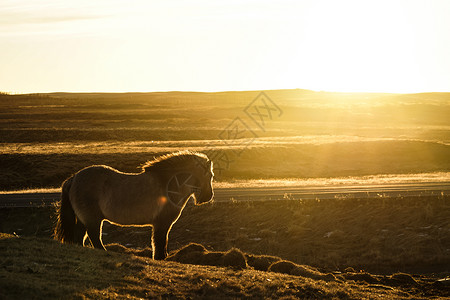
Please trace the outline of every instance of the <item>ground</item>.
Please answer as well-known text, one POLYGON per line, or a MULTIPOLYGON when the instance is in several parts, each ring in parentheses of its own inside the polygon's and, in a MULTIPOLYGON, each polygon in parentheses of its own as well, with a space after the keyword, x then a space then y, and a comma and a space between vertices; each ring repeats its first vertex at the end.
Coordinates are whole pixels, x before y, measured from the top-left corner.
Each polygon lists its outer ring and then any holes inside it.
POLYGON ((449 276, 449 199, 444 197, 405 199, 338 199, 326 201, 290 201, 219 203, 187 207, 171 232, 169 247, 171 254, 167 261, 159 262, 151 260, 150 238, 151 228, 122 228, 105 223, 103 239, 109 251, 101 251, 86 247, 62 244, 51 239, 53 208, 1 209, 1 231, 9 234, 3 234, 0 243, 2 254, 0 269, 3 298, 16 299, 33 296, 37 298, 133 298, 245 298, 392 298, 407 298, 450 297, 449 276))
MULTIPOLYGON (((170 261, 156 262, 150 259, 151 227, 123 228, 105 223, 103 240, 109 250, 105 252, 85 247, 61 244, 51 239, 54 220, 54 208, 0 208, 0 299, 46 298, 214 298, 430 298, 449 297, 450 247, 450 200, 444 195, 390 198, 380 195, 376 198, 339 198, 328 200, 297 200, 214 203, 198 206, 189 205, 171 231, 169 245, 170 261)), ((80 169, 93 164, 106 164, 125 172, 139 172, 139 166, 159 154, 186 149, 207 153, 214 162, 215 182, 222 183, 261 179, 290 180, 324 178, 328 180, 366 176, 379 178, 436 176, 448 178, 450 168, 449 93, 401 94, 326 93, 303 90, 264 91, 271 101, 261 101, 261 91, 213 93, 164 93, 82 94, 60 93, 36 95, 0 95, 0 191, 35 188, 58 188, 66 178, 80 169)))

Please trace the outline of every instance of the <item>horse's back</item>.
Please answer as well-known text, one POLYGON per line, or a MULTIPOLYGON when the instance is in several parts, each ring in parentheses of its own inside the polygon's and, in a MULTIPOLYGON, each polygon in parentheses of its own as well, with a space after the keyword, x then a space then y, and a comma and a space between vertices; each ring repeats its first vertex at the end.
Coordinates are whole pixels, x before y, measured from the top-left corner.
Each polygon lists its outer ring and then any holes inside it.
POLYGON ((113 177, 118 176, 116 175, 120 173, 118 171, 108 166, 98 165, 87 167, 77 172, 74 177, 72 185, 74 186, 76 191, 81 192, 79 191, 87 190, 91 193, 97 189, 95 188, 101 188, 103 184, 109 180, 113 177))
POLYGON ((75 176, 84 176, 101 175, 116 174, 123 173, 109 166, 103 165, 93 165, 82 169, 75 174, 75 176))
POLYGON ((100 218, 102 215, 99 203, 108 197, 108 189, 105 187, 112 178, 116 177, 119 172, 111 167, 100 165, 95 165, 93 166, 87 167, 79 171, 74 175, 69 195, 70 195, 70 201, 75 211, 80 213, 77 215, 85 215, 86 213, 98 215, 100 218))
POLYGON ((123 173, 107 166, 96 165, 80 170, 74 177, 71 191, 71 201, 78 211, 83 210, 90 214, 95 214, 103 218, 119 224, 128 224, 133 223, 137 224, 146 223, 151 215, 158 211, 156 202, 151 200, 156 198, 160 194, 158 181, 148 174, 133 174, 123 173), (137 218, 145 212, 145 220, 137 218), (136 216, 132 218, 126 216, 136 216))

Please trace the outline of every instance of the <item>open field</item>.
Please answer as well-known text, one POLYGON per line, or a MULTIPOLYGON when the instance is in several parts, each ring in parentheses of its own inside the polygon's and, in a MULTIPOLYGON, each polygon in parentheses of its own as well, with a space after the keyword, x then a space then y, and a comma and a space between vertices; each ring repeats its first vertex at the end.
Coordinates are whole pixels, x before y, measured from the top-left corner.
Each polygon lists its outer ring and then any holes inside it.
POLYGON ((246 253, 248 267, 243 271, 213 267, 221 260, 200 259, 198 253, 187 258, 179 258, 180 262, 214 266, 201 267, 149 261, 151 228, 122 228, 105 223, 103 241, 110 245, 118 243, 127 247, 109 246, 110 250, 123 252, 127 256, 105 255, 101 251, 65 246, 50 241, 54 216, 53 208, 1 209, 0 231, 29 238, 1 240, 2 249, 10 253, 2 260, 2 282, 7 285, 20 277, 22 281, 5 290, 19 297, 33 291, 48 295, 69 292, 74 295, 88 293, 89 297, 101 297, 99 293, 119 298, 130 294, 135 297, 152 292, 170 297, 194 297, 203 295, 229 297, 277 297, 281 296, 357 298, 450 296, 447 281, 435 282, 450 275, 450 229, 448 221, 450 214, 449 197, 431 197, 321 200, 214 203, 197 207, 188 206, 170 233, 169 251, 173 251, 193 242, 203 245, 209 251, 227 251, 235 247, 246 253), (297 265, 306 265, 322 274, 333 273, 337 280, 314 278, 307 274, 281 269, 280 272, 292 275, 277 275, 268 271, 270 263, 280 259, 288 260, 297 265), (40 285, 53 276, 59 276, 69 262, 78 266, 68 268, 74 272, 63 281, 69 285, 64 288, 52 285, 45 289, 32 285, 40 285), (96 269, 95 259, 101 260, 101 265, 91 283, 86 278, 74 284, 68 279, 83 277, 85 272, 96 269), (268 278, 285 287, 260 286, 268 278), (54 255, 36 258, 35 251, 55 254, 58 264, 52 261, 54 255), (402 273, 395 284, 391 274, 402 273), (172 278, 172 269, 177 269, 178 278, 172 278), (106 273, 115 278, 105 281, 106 273), (135 263, 146 268, 133 269, 135 263), (169 279, 173 280, 173 285, 165 284, 169 279), (88 260, 88 265, 78 263, 88 260), (199 275, 203 280, 194 281, 199 275))
POLYGON ((258 91, 242 92, 202 93, 175 92, 163 93, 85 94, 60 93, 36 95, 0 95, 0 190, 57 187, 68 175, 90 164, 107 164, 125 172, 137 172, 140 165, 157 154, 186 149, 206 152, 215 161, 217 181, 282 178, 310 178, 446 172, 450 171, 450 95, 446 93, 412 94, 354 94, 315 92, 304 90, 275 90, 265 92, 266 98, 262 99, 258 91))
MULTIPOLYGON (((0 298, 56 298, 61 297, 84 298, 196 298, 200 297, 233 298, 404 298, 449 297, 450 255, 450 198, 443 194, 418 196, 338 197, 330 200, 302 199, 279 201, 235 201, 211 203, 198 207, 189 205, 171 231, 169 249, 173 255, 171 261, 157 262, 149 260, 151 227, 123 228, 105 222, 103 239, 110 251, 104 252, 50 241, 55 212, 49 207, 0 209, 1 252, 0 269, 0 298), (178 253, 173 252, 190 243, 198 243, 178 253)), ((83 167, 94 164, 106 164, 125 172, 139 172, 139 166, 159 154, 184 149, 205 152, 214 160, 217 187, 285 186, 322 184, 329 185, 410 182, 448 182, 450 171, 450 95, 446 93, 412 94, 407 95, 326 93, 303 90, 266 91, 262 101, 259 92, 82 94, 60 93, 37 95, 0 95, 0 191, 40 188, 57 188, 65 178, 83 167)))
MULTIPOLYGON (((347 198, 323 200, 290 200, 243 202, 222 202, 199 206, 189 205, 171 231, 169 249, 173 250, 192 242, 203 244, 210 249, 224 251, 234 247, 253 254, 275 255, 295 262, 333 270, 349 267, 382 273, 401 271, 424 273, 450 271, 450 229, 448 221, 450 214, 450 205, 448 196, 424 196, 422 197, 369 198, 363 199, 347 198)), ((4 208, 0 210, 1 216, 0 231, 13 234, 51 238, 55 210, 49 206, 40 208, 4 208)), ((120 243, 129 247, 142 248, 150 247, 151 228, 122 228, 105 223, 105 243, 120 243)))
MULTIPOLYGON (((402 299, 414 299, 426 297, 448 297, 445 281, 399 273, 389 276, 376 276, 351 270, 337 276, 330 274, 325 275, 314 269, 294 265, 294 268, 312 275, 304 276, 281 274, 284 266, 291 266, 290 262, 279 262, 271 272, 257 271, 248 266, 239 269, 227 267, 184 264, 168 261, 154 261, 145 257, 89 249, 68 245, 62 245, 47 239, 21 238, 0 234, 0 250, 8 255, 8 259, 1 259, 0 283, 2 299, 22 299, 26 298, 47 299, 51 298, 78 299, 149 299, 157 298, 174 299, 220 299, 241 298, 260 299, 271 298, 296 299, 300 298, 331 299, 360 299, 364 298, 379 299, 391 298, 402 299), (38 252, 46 255, 36 256, 38 252), (317 276, 325 277, 320 280, 317 276)), ((240 251, 234 250, 227 253, 206 253, 228 257, 235 253, 241 258, 246 257, 240 251)))

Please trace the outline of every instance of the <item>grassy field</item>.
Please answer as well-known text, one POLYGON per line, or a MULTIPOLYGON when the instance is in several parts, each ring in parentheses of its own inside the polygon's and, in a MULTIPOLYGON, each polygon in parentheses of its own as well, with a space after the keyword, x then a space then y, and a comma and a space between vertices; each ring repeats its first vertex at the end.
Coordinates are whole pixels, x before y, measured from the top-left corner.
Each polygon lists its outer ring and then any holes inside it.
MULTIPOLYGON (((325 280, 280 273, 284 268, 275 267, 273 272, 263 272, 246 267, 241 269, 219 266, 208 266, 184 264, 167 261, 160 262, 134 255, 100 251, 67 245, 62 245, 46 239, 28 238, 18 238, 2 234, 0 238, 0 250, 8 255, 8 259, 2 259, 2 267, 0 271, 0 296, 4 299, 63 299, 152 299, 156 298, 183 299, 228 299, 232 298, 269 299, 281 298, 286 299, 311 298, 320 299, 360 299, 364 298, 379 299, 391 298, 402 299, 417 299, 417 297, 445 297, 449 294, 440 286, 444 284, 438 281, 433 282, 426 278, 412 277, 406 274, 396 274, 387 277, 377 278, 369 274, 350 271, 337 277, 331 274, 325 280), (37 253, 45 254, 36 257, 37 253)), ((319 271, 293 266, 320 277, 319 271)), ((290 265, 287 261, 276 266, 290 265)), ((234 250, 239 256, 244 257, 241 252, 234 250)))
MULTIPOLYGON (((342 298, 346 299, 450 297, 448 286, 450 271, 450 199, 446 195, 389 198, 382 196, 375 199, 338 198, 331 200, 306 200, 212 203, 198 207, 189 205, 171 231, 169 248, 172 253, 170 261, 156 262, 149 259, 151 227, 121 228, 105 222, 103 239, 110 251, 105 252, 58 243, 50 239, 54 220, 54 209, 48 208, 0 208, 0 280, 0 298, 159 298, 342 298)), ((94 164, 106 164, 125 172, 138 172, 141 164, 159 154, 185 149, 207 153, 214 161, 217 186, 300 182, 332 184, 409 181, 448 181, 450 169, 450 95, 446 93, 412 94, 351 94, 316 92, 304 90, 203 93, 172 92, 166 93, 85 94, 58 93, 37 95, 0 95, 0 191, 58 187, 65 178, 83 167, 94 164)))
POLYGON ((7 190, 25 188, 56 187, 70 174, 90 164, 108 164, 123 171, 136 172, 141 164, 158 154, 185 149, 190 149, 208 153, 215 160, 217 181, 268 178, 305 178, 446 172, 450 171, 450 121, 450 95, 446 93, 412 94, 351 94, 316 92, 304 90, 275 90, 265 92, 266 98, 262 99, 259 91, 241 92, 203 93, 172 92, 164 93, 87 94, 58 93, 35 95, 0 95, 0 190, 7 190))
POLYGON ((18 238, 7 237, 0 241, 3 256, 0 265, 0 275, 5 298, 19 298, 36 293, 44 298, 66 296, 95 298, 158 297, 185 298, 206 296, 213 297, 235 297, 276 298, 280 297, 347 298, 406 298, 449 296, 448 281, 440 280, 450 277, 450 228, 448 220, 450 214, 449 197, 425 197, 399 198, 315 200, 231 203, 213 203, 201 206, 188 206, 170 233, 169 251, 173 254, 167 263, 150 261, 151 253, 150 242, 151 228, 124 228, 105 223, 103 239, 110 251, 106 253, 91 249, 59 244, 50 240, 55 211, 51 208, 0 209, 0 232, 22 236, 18 238), (180 254, 175 251, 190 243, 198 243, 180 254), (64 285, 51 283, 62 275, 64 285), (240 249, 229 254, 230 249, 240 249))

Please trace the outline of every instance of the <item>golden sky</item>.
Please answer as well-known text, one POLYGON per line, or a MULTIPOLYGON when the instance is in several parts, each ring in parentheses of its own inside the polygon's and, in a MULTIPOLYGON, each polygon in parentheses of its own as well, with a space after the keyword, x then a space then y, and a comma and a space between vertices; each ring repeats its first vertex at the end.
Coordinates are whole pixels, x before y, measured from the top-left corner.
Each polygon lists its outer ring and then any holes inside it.
POLYGON ((310 0, 287 1, 241 0, 221 1, 205 0, 183 1, 126 1, 104 0, 98 1, 76 0, 1 0, 0 5, 0 91, 16 93, 64 91, 71 92, 174 91, 210 91, 297 88, 332 91, 403 92, 450 91, 450 0, 379 0, 375 1, 353 0, 310 0))

